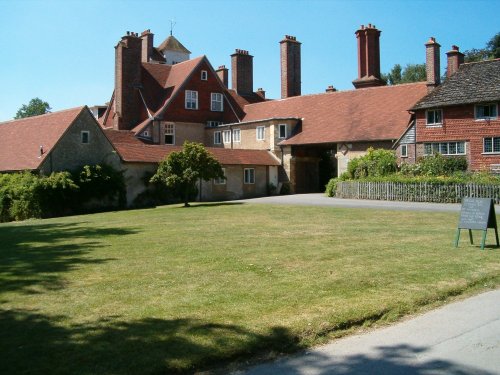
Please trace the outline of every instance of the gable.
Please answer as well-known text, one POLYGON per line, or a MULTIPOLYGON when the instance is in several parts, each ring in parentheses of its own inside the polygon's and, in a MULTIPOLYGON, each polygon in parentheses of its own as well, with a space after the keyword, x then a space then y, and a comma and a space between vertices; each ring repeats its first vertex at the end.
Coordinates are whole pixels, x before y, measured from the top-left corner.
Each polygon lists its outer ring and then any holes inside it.
POLYGON ((87 107, 78 107, 71 109, 47 114, 39 116, 35 116, 23 119, 0 123, 0 171, 36 170, 54 147, 62 136, 78 116, 87 107), (41 147, 43 151, 41 154, 41 147))

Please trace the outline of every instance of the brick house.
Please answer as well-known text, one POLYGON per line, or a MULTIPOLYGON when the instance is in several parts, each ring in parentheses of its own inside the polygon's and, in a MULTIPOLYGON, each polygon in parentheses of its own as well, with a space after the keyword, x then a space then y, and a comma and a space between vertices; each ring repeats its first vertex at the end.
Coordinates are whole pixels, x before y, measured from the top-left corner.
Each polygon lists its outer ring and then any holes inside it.
MULTIPOLYGON (((380 74, 379 40, 380 31, 370 24, 356 31, 358 47, 358 77, 353 82, 355 90, 338 92, 331 86, 322 94, 301 96, 301 44, 295 37, 287 35, 280 41, 281 71, 281 100, 266 100, 264 89, 253 90, 253 57, 248 51, 237 49, 231 56, 231 89, 229 89, 229 70, 221 65, 216 71, 205 56, 190 59, 190 52, 172 35, 157 48, 153 47, 153 35, 148 29, 140 35, 128 32, 115 47, 115 89, 106 112, 100 121, 116 147, 116 132, 131 133, 136 141, 149 145, 144 151, 160 146, 181 146, 185 140, 201 142, 214 150, 224 149, 228 155, 236 155, 243 150, 254 150, 253 156, 261 155, 260 160, 268 160, 265 185, 289 183, 292 192, 311 192, 320 191, 325 182, 320 179, 321 160, 326 154, 333 174, 342 174, 351 158, 364 154, 369 147, 391 148, 411 121, 412 115, 406 111, 427 93, 425 83, 385 86, 380 74), (279 160, 278 168, 273 164, 279 160)), ((238 169, 226 168, 226 173, 238 173, 244 176, 244 166, 238 169)), ((256 189, 251 195, 264 195, 267 189, 256 189)), ((241 197, 247 196, 248 189, 243 185, 241 197)), ((214 181, 209 191, 217 191, 214 181)), ((233 193, 226 198, 237 198, 233 193)))
POLYGON ((455 45, 447 54, 447 79, 441 84, 439 74, 439 44, 432 38, 427 44, 427 84, 430 92, 412 107, 415 114, 415 120, 399 140, 397 146, 397 152, 401 161, 412 163, 418 158, 436 153, 449 157, 458 156, 466 156, 470 170, 498 171, 500 167, 500 120, 498 116, 498 106, 500 99, 500 59, 471 63, 464 63, 464 56, 455 45))

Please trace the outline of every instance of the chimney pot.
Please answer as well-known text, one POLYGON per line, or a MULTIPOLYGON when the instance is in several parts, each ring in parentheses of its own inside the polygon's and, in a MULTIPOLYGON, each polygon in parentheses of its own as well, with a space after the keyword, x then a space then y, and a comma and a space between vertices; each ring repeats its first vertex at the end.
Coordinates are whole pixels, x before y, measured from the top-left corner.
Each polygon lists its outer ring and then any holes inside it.
POLYGON ((329 93, 330 92, 336 92, 337 90, 333 85, 329 85, 325 91, 325 92, 329 93))
POLYGON ((451 50, 447 52, 447 72, 446 70, 447 77, 449 77, 457 71, 458 71, 459 67, 464 63, 464 54, 459 51, 459 47, 455 45, 452 45, 452 49, 451 50))

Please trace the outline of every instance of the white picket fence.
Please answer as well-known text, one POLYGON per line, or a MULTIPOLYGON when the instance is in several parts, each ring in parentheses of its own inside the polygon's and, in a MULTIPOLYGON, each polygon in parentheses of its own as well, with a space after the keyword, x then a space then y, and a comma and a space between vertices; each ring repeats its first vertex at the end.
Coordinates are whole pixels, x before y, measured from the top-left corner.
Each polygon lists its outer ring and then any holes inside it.
POLYGON ((500 204, 500 185, 485 185, 472 183, 462 184, 411 183, 391 182, 374 182, 338 181, 336 189, 336 197, 352 199, 361 199, 399 201, 427 202, 450 203, 460 203, 463 197, 493 198, 496 204, 500 204))

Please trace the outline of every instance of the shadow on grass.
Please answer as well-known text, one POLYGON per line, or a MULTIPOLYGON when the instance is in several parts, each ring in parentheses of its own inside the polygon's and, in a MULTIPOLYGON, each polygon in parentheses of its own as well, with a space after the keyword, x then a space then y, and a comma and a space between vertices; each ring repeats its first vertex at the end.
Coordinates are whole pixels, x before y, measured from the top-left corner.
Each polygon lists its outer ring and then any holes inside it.
POLYGON ((0 373, 11 374, 151 374, 192 373, 196 370, 219 366, 226 361, 242 359, 259 352, 273 350, 281 352, 290 352, 298 349, 295 338, 284 328, 273 328, 266 334, 257 334, 235 325, 213 324, 204 321, 191 319, 176 319, 172 320, 150 319, 127 322, 121 321, 120 317, 76 326, 64 326, 65 316, 51 317, 24 310, 0 311, 0 331, 2 335, 0 350, 3 359, 0 363, 0 373))
POLYGON ((103 263, 112 259, 103 259, 93 258, 87 255, 94 249, 104 246, 101 241, 104 237, 130 234, 135 232, 129 229, 109 228, 81 227, 79 222, 70 224, 49 224, 15 225, 0 226, 0 292, 19 291, 30 294, 39 292, 39 289, 50 290, 58 289, 64 286, 62 274, 82 265, 103 263))
POLYGON ((313 373, 319 375, 377 374, 382 375, 397 375, 401 374, 410 375, 444 374, 465 375, 494 375, 493 373, 461 364, 439 359, 419 360, 430 348, 405 344, 399 344, 390 346, 381 346, 369 355, 361 354, 342 357, 330 356, 318 351, 289 360, 281 361, 273 366, 268 364, 250 369, 245 373, 249 375, 268 375, 276 373, 291 375, 297 375, 306 373, 313 373))
POLYGON ((210 207, 229 206, 242 205, 246 204, 243 202, 216 202, 212 203, 190 203, 189 207, 181 206, 175 208, 193 208, 210 207))

